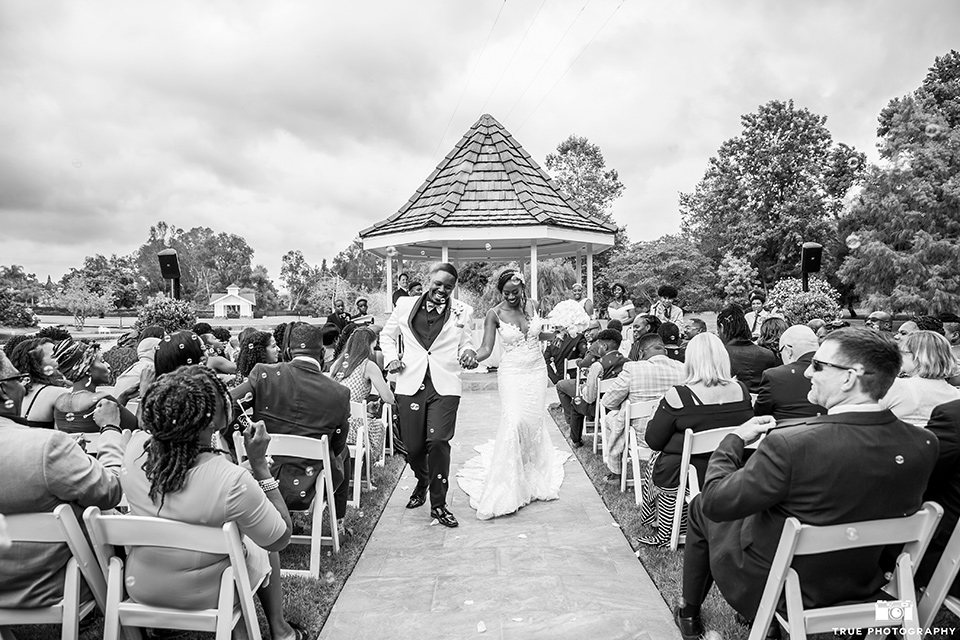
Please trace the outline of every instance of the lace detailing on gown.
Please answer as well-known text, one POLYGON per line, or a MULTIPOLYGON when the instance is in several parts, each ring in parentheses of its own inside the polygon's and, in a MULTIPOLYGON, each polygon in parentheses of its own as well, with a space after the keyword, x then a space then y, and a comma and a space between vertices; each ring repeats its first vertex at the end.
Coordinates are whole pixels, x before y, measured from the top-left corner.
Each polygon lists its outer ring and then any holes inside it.
POLYGON ((535 500, 553 500, 558 498, 564 474, 563 465, 571 454, 555 450, 544 422, 547 381, 546 365, 539 347, 539 335, 543 321, 536 315, 531 321, 526 335, 515 325, 501 321, 499 331, 504 352, 498 368, 498 380, 501 408, 501 418, 496 439, 475 447, 479 455, 466 462, 457 473, 459 486, 470 496, 471 507, 476 508, 478 519, 487 519, 513 512, 535 500))

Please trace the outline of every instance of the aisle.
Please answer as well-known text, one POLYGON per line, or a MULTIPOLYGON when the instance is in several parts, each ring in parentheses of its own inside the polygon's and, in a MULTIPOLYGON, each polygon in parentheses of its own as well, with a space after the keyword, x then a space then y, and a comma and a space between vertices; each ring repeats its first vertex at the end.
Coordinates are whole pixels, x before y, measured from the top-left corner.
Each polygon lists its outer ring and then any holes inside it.
MULTIPOLYGON (((354 571, 346 583, 319 638, 323 640, 363 639, 540 638, 555 640, 568 638, 635 639, 679 638, 670 611, 612 519, 579 463, 573 457, 566 465, 560 501, 527 505, 516 515, 478 522, 465 494, 452 482, 448 505, 461 523, 456 530, 430 524, 428 505, 409 511, 404 506, 417 481, 406 469, 354 571)), ((451 480, 458 465, 474 455, 473 446, 494 437, 500 410, 496 391, 464 391, 452 453, 451 480)), ((551 434, 556 445, 564 448, 568 445, 554 426, 551 434)), ((548 401, 556 396, 548 390, 548 401)))

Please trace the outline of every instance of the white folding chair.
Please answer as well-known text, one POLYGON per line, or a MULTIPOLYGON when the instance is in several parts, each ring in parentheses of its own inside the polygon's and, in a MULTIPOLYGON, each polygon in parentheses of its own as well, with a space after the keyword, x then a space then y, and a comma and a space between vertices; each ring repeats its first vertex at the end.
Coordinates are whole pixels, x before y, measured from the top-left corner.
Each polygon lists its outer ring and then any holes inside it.
POLYGON ((355 444, 348 446, 353 463, 353 481, 352 498, 347 504, 359 509, 364 476, 368 490, 372 485, 371 474, 371 449, 369 437, 369 426, 367 417, 366 404, 362 402, 356 402, 350 401, 350 412, 351 418, 362 418, 363 424, 357 431, 355 444))
POLYGON ((674 552, 685 540, 685 536, 680 536, 680 529, 682 521, 683 510, 687 502, 700 493, 700 485, 696 470, 691 463, 691 456, 710 453, 716 450, 723 438, 734 431, 739 427, 726 427, 697 432, 687 428, 685 432, 683 450, 680 463, 680 476, 671 530, 670 547, 674 552), (690 497, 685 498, 688 492, 690 497))
POLYGON ((903 628, 903 636, 918 636, 921 628, 913 573, 921 560, 943 511, 937 503, 926 502, 916 514, 906 517, 823 526, 804 525, 792 517, 785 521, 778 548, 773 560, 755 620, 748 640, 762 640, 774 618, 788 631, 791 640, 805 639, 808 634, 825 633, 840 628, 903 628), (849 549, 895 544, 905 544, 898 558, 893 578, 886 589, 905 605, 903 611, 913 613, 881 621, 878 617, 878 602, 874 601, 804 610, 799 576, 791 566, 795 556, 820 554, 849 549), (776 612, 777 603, 785 590, 786 617, 776 612))
POLYGON ((641 479, 640 460, 649 461, 652 453, 649 447, 640 444, 639 433, 645 430, 647 424, 659 405, 659 399, 631 403, 630 401, 625 402, 622 410, 627 438, 627 445, 622 457, 621 474, 621 492, 625 491, 630 484, 635 488, 635 504, 639 506, 642 502, 643 496, 643 484, 641 479), (633 479, 627 480, 628 472, 632 468, 633 479), (632 420, 640 420, 639 424, 635 427, 631 426, 632 420))
POLYGON ((121 627, 126 631, 144 627, 215 632, 217 640, 230 640, 233 629, 242 617, 250 640, 261 640, 259 625, 252 595, 261 584, 251 585, 238 526, 232 521, 220 527, 210 527, 151 517, 103 515, 97 507, 89 507, 84 515, 99 563, 107 577, 106 604, 104 618, 104 640, 118 640, 121 627), (125 588, 124 561, 115 554, 115 547, 158 547, 229 556, 230 564, 221 575, 217 608, 190 610, 140 604, 127 597, 125 588))
POLYGON ((951 534, 941 557, 931 577, 918 606, 920 626, 929 631, 942 605, 946 606, 948 610, 956 616, 960 616, 960 599, 948 593, 960 569, 960 521, 951 534))
POLYGON ((578 370, 577 359, 565 359, 563 366, 563 378, 575 378, 578 370))
POLYGON ((592 422, 585 418, 584 423, 584 436, 587 436, 587 427, 588 423, 592 426, 593 444, 593 452, 596 454, 603 449, 604 444, 603 439, 603 425, 607 412, 606 406, 605 408, 601 401, 603 396, 613 385, 615 378, 604 380, 598 380, 597 384, 598 386, 596 398, 594 417, 592 422))
POLYGON ((381 420, 382 419, 386 430, 383 449, 383 458, 387 455, 393 456, 395 451, 394 446, 393 421, 393 404, 383 403, 381 420))
POLYGON ((61 624, 61 640, 77 640, 79 632, 79 622, 98 607, 105 609, 107 591, 103 574, 70 505, 61 504, 51 513, 8 514, 4 518, 8 537, 12 542, 65 543, 72 554, 66 566, 63 595, 60 601, 48 607, 26 609, 0 608, 0 627, 16 625, 61 624), (81 577, 85 579, 93 595, 93 599, 81 603, 81 577))
POLYGON ((295 457, 321 461, 322 468, 316 482, 316 494, 309 510, 312 516, 311 535, 293 535, 289 541, 294 544, 310 544, 310 570, 283 570, 284 574, 318 577, 322 544, 327 543, 332 545, 333 553, 339 553, 340 545, 334 502, 334 491, 329 441, 327 436, 317 439, 300 436, 272 434, 267 453, 271 456, 280 456, 295 457), (322 535, 323 510, 328 510, 328 523, 331 533, 327 536, 322 535))

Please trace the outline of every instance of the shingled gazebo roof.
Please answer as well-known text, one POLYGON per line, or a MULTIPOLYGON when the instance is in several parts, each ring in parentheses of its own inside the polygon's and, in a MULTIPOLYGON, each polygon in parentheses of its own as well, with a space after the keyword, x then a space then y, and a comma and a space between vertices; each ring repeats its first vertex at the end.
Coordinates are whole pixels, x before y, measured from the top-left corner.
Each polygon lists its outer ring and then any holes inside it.
POLYGON ((571 256, 591 245, 594 254, 613 246, 615 226, 588 214, 563 195, 549 176, 497 120, 485 113, 468 131, 410 198, 394 215, 360 232, 366 249, 385 257, 387 248, 394 245, 403 257, 417 259, 438 259, 443 245, 447 245, 451 259, 473 260, 514 259, 527 253, 534 240, 541 258, 571 256))

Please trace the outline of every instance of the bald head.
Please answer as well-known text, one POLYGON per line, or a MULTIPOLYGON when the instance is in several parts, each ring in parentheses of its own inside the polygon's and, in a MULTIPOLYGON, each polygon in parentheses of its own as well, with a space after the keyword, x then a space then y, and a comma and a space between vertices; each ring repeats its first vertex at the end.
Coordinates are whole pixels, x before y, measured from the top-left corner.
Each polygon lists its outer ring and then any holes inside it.
POLYGON ((808 325, 793 325, 785 330, 779 339, 780 353, 784 363, 788 364, 796 361, 806 353, 815 352, 819 346, 819 341, 815 332, 808 325))

